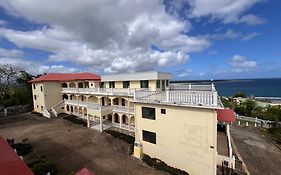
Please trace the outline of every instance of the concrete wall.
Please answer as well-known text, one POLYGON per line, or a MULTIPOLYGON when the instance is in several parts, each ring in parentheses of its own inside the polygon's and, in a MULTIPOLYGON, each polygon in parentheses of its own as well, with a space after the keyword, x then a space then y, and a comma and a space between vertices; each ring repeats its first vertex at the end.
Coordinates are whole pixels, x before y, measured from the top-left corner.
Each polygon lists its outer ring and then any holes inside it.
POLYGON ((42 92, 40 87, 42 86, 43 89, 43 83, 32 83, 32 91, 33 97, 34 111, 41 113, 42 113, 41 108, 41 106, 45 106, 44 89, 42 92), (35 99, 34 95, 35 97, 36 95, 36 101, 35 99), (35 84, 35 88, 34 90, 34 86, 35 84))
MULTIPOLYGON (((45 103, 47 110, 48 110, 52 109, 50 108, 57 104, 63 100, 62 97, 61 88, 62 90, 61 83, 59 82, 44 82, 43 85, 43 89, 45 97, 45 103)), ((56 112, 62 112, 60 108, 60 110, 56 112)))
POLYGON ((145 104, 135 103, 136 128, 137 127, 136 135, 143 147, 143 153, 162 160, 169 165, 186 171, 190 174, 199 175, 216 174, 216 156, 217 154, 216 149, 217 145, 216 131, 216 112, 210 109, 206 109, 182 107, 162 105, 145 104), (142 107, 151 107, 156 108, 156 120, 146 119, 142 118, 142 107), (142 140, 142 129, 156 133, 156 145, 142 140), (166 114, 161 114, 161 108, 166 110, 166 114))

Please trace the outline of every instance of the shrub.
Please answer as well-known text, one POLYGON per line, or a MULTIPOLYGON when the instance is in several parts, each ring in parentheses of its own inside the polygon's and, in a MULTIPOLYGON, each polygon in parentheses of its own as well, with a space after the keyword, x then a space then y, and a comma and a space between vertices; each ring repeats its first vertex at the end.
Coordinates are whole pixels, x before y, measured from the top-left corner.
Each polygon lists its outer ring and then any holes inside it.
POLYGON ((50 173, 50 175, 55 175, 56 173, 56 171, 54 165, 43 156, 41 156, 38 161, 34 162, 30 165, 32 170, 35 175, 47 175, 45 174, 50 173))
POLYGON ((279 127, 272 127, 274 128, 270 128, 269 127, 268 132, 271 136, 276 142, 277 144, 281 144, 281 128, 279 127))
POLYGON ((142 160, 147 163, 146 164, 159 170, 162 170, 167 172, 173 175, 188 175, 188 173, 182 170, 175 168, 172 167, 168 165, 164 162, 160 160, 155 158, 151 158, 151 157, 145 154, 144 153, 142 160))
POLYGON ((69 115, 71 116, 66 116, 62 118, 69 121, 70 121, 76 124, 85 126, 86 127, 87 126, 87 122, 78 118, 77 116, 69 115))
POLYGON ((18 155, 20 156, 24 156, 31 152, 32 150, 32 146, 30 144, 16 143, 10 146, 14 149, 16 149, 18 155))
POLYGON ((246 98, 247 97, 244 93, 240 92, 236 93, 233 97, 239 97, 246 98))

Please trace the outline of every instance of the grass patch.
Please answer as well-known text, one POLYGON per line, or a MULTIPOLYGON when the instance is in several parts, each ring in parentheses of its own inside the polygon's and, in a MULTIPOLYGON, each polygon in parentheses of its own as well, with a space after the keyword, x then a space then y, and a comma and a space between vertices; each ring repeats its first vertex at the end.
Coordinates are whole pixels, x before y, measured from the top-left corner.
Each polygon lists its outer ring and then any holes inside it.
POLYGON ((269 138, 273 139, 273 141, 280 145, 281 145, 281 128, 279 127, 272 127, 274 128, 270 128, 266 130, 266 133, 271 137, 269 138))
POLYGON ((41 156, 38 160, 29 165, 31 168, 31 169, 35 175, 47 175, 45 174, 50 173, 50 175, 57 175, 56 169, 53 163, 52 163, 48 160, 47 160, 46 156, 41 156))
POLYGON ((78 118, 79 117, 72 115, 68 115, 70 116, 64 116, 63 119, 70 121, 76 124, 85 126, 86 127, 87 126, 87 122, 78 118))
POLYGON ((155 168, 156 169, 160 170, 165 171, 173 175, 189 175, 188 173, 182 170, 175 168, 172 167, 168 165, 164 162, 160 160, 155 158, 151 158, 151 157, 145 154, 144 153, 142 160, 148 165, 155 168))
POLYGON ((133 151, 135 138, 129 135, 128 135, 121 133, 120 133, 116 131, 110 130, 106 130, 105 132, 113 136, 114 137, 119 139, 129 144, 130 144, 129 153, 130 155, 133 154, 133 151))

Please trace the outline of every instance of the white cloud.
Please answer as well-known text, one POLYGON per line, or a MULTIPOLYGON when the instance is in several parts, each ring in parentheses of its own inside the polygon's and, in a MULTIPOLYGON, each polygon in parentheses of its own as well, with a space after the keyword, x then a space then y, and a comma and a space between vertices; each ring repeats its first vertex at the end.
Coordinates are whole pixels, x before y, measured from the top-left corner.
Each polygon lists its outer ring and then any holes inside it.
POLYGON ((23 55, 23 51, 14 49, 11 50, 0 48, 0 57, 13 57, 11 58, 16 57, 21 57, 23 55))
POLYGON ((256 32, 252 32, 254 33, 250 33, 246 35, 241 38, 241 41, 247 41, 252 39, 260 35, 260 33, 256 32))
MULTIPOLYGON (((244 12, 263 0, 210 0, 188 0, 188 3, 192 9, 187 12, 187 17, 192 18, 211 17, 212 20, 220 20, 224 23, 244 23, 250 25, 255 25, 264 23, 264 20, 252 14, 243 15, 244 12)), ((179 3, 182 3, 187 1, 179 1, 179 3)))
POLYGON ((8 23, 6 21, 0 19, 0 26, 4 26, 8 23))
POLYGON ((256 61, 251 60, 250 61, 247 57, 239 55, 236 55, 232 57, 230 63, 229 63, 232 68, 232 71, 235 72, 245 72, 256 69, 257 67, 258 66, 256 61))
POLYGON ((26 71, 30 74, 34 75, 46 73, 52 73, 57 72, 68 73, 81 71, 79 69, 70 67, 66 67, 62 65, 45 65, 41 63, 33 61, 29 61, 18 58, 14 58, 0 57, 0 64, 10 64, 17 68, 18 69, 26 71))
POLYGON ((181 78, 189 76, 193 71, 192 69, 180 69, 182 70, 178 70, 177 73, 177 77, 181 78))
POLYGON ((54 3, 50 1, 42 1, 30 0, 29 2, 18 0, 3 0, 0 4, 11 14, 42 24, 48 24, 48 27, 44 27, 40 30, 28 31, 18 31, 2 28, 0 31, 0 35, 21 48, 33 48, 51 52, 50 61, 69 61, 77 65, 81 65, 99 69, 108 72, 120 72, 143 71, 182 63, 189 60, 189 53, 202 51, 210 46, 210 42, 206 39, 187 35, 182 33, 190 30, 191 26, 189 22, 180 20, 174 16, 167 13, 161 0, 152 1, 148 0, 138 1, 127 0, 110 2, 101 0, 86 0, 82 2, 78 1, 69 3, 69 0, 59 0, 54 3), (151 49, 151 44, 159 47, 163 52, 151 49))
POLYGON ((247 14, 249 15, 245 15, 240 18, 237 22, 238 23, 245 23, 249 25, 255 25, 264 24, 265 22, 265 20, 252 14, 247 14))

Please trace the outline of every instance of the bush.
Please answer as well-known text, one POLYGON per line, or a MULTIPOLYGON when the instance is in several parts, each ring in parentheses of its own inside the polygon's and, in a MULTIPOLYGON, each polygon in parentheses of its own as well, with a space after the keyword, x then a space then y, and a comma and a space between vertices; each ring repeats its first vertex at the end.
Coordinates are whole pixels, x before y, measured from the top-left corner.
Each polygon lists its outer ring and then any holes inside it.
POLYGON ((268 132, 277 144, 281 144, 281 128, 279 127, 272 127, 274 128, 270 128, 269 127, 268 132))
POLYGON ((30 165, 32 170, 35 175, 46 175, 49 171, 50 175, 56 175, 56 171, 54 165, 43 156, 41 156, 38 161, 34 162, 30 165))
POLYGON ((24 156, 31 152, 32 150, 32 146, 30 144, 16 143, 10 146, 14 149, 16 149, 18 155, 20 156, 24 156))
POLYGON ((71 116, 66 116, 62 118, 69 121, 70 121, 76 124, 85 126, 86 127, 87 126, 87 122, 78 118, 77 116, 69 115, 71 116))
POLYGON ((240 92, 236 93, 233 97, 239 97, 246 98, 247 97, 244 93, 240 92))
POLYGON ((172 167, 168 165, 164 162, 160 160, 155 158, 151 158, 151 157, 145 154, 144 153, 142 160, 147 163, 146 164, 159 170, 162 170, 167 172, 173 175, 188 175, 188 173, 182 170, 175 168, 172 167))

